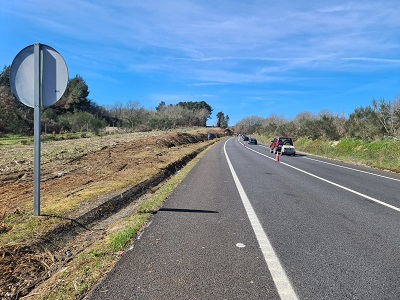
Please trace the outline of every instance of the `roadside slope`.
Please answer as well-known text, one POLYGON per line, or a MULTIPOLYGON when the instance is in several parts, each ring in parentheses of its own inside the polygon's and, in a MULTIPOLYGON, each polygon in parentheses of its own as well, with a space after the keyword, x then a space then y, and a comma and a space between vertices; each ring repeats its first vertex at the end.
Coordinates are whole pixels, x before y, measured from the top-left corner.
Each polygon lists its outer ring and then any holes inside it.
MULTIPOLYGON (((53 144, 55 151, 45 159, 42 165, 42 178, 41 182, 42 204, 41 217, 32 217, 32 170, 29 163, 15 172, 2 168, 1 177, 2 209, 0 223, 0 254, 3 258, 0 264, 0 296, 5 299, 11 299, 25 295, 41 281, 47 278, 70 258, 64 254, 65 245, 77 251, 91 242, 76 238, 77 234, 81 235, 82 231, 86 231, 93 223, 111 216, 147 191, 178 170, 203 149, 216 140, 208 141, 206 129, 189 132, 170 132, 133 138, 125 135, 102 140, 98 139, 91 150, 85 151, 84 143, 89 141, 83 138, 83 143, 63 144, 64 148, 53 144)), ((42 153, 50 153, 51 144, 46 144, 42 153)), ((22 165, 30 159, 26 157, 18 163, 22 165)), ((217 130, 212 133, 217 137, 221 136, 221 132, 217 130)))

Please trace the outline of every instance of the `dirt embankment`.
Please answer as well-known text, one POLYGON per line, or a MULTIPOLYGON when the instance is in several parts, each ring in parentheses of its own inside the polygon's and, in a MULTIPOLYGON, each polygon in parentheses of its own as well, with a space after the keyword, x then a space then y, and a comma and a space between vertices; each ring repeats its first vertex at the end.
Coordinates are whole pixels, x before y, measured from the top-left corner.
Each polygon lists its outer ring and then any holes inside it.
MULTIPOLYGON (((32 146, 5 148, 0 159, 0 250, 0 299, 16 299, 27 294, 36 285, 50 276, 64 263, 70 259, 65 249, 73 249, 77 252, 95 239, 88 229, 96 223, 112 215, 178 170, 199 152, 216 140, 208 141, 206 129, 191 133, 180 132, 114 135, 106 137, 43 143, 42 149, 41 184, 41 217, 32 217, 33 187, 33 159, 32 146), (88 234, 82 234, 83 228, 88 234)), ((215 130, 212 137, 224 136, 222 131, 215 130)))

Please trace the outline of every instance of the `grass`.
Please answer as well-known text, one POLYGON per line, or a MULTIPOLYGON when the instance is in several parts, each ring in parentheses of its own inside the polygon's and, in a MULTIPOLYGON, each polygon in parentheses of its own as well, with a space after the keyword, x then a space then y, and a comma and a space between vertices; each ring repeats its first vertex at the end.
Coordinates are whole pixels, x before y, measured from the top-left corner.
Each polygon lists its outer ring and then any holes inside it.
POLYGON ((25 243, 33 240, 37 237, 46 232, 48 229, 60 224, 60 220, 56 218, 43 216, 39 218, 32 215, 33 205, 30 206, 31 209, 26 210, 18 209, 16 213, 11 214, 6 217, 1 224, 8 227, 7 231, 0 235, 0 246, 5 245, 9 245, 21 243, 25 243))
MULTIPOLYGON (((53 216, 65 216, 73 218, 93 206, 103 198, 97 196, 120 191, 154 175, 160 169, 211 143, 201 140, 202 132, 197 129, 180 131, 190 133, 194 136, 177 135, 172 131, 170 136, 165 137, 170 132, 126 133, 81 139, 73 143, 67 140, 52 141, 50 136, 48 140, 42 144, 42 177, 41 218, 32 216, 33 208, 31 190, 12 198, 12 192, 6 195, 13 205, 8 211, 0 206, 0 245, 17 246, 35 241, 48 231, 57 226, 70 221, 53 216), (121 149, 125 151, 114 151, 120 155, 129 155, 125 158, 139 163, 139 168, 132 163, 126 168, 126 160, 113 160, 114 164, 112 169, 108 164, 103 168, 102 160, 96 160, 96 155, 90 157, 96 164, 87 164, 87 170, 94 170, 90 177, 84 172, 76 172, 70 185, 58 179, 83 167, 77 162, 81 156, 94 153, 107 147, 121 149), (137 142, 148 136, 154 137, 155 143, 142 147, 137 142), (166 138, 176 143, 173 148, 163 144, 166 138), (126 151, 125 144, 137 151, 126 151), (114 170, 118 170, 118 176, 113 176, 114 170), (62 184, 53 184, 53 178, 57 182, 62 184)), ((64 268, 31 293, 29 297, 33 299, 81 299, 105 273, 110 270, 118 258, 117 252, 125 250, 147 221, 159 208, 187 172, 181 170, 147 201, 141 204, 132 216, 117 221, 98 236, 99 241, 82 250, 88 242, 92 242, 91 237, 79 237, 87 243, 73 245, 71 249, 76 251, 72 260, 67 263, 64 268)), ((9 142, 0 145, 0 173, 10 182, 17 180, 24 174, 30 175, 32 164, 33 144, 17 142, 27 137, 2 137, 9 142)))
POLYGON ((123 250, 128 246, 132 239, 136 234, 141 227, 149 218, 152 215, 148 213, 140 213, 132 217, 128 218, 125 222, 127 224, 124 228, 109 236, 108 244, 108 248, 111 252, 115 252, 123 250))
MULTIPOLYGON (((97 200, 97 196, 124 189, 154 174, 157 168, 153 166, 143 170, 137 167, 133 172, 129 169, 118 178, 109 176, 86 184, 82 182, 83 186, 73 191, 69 189, 49 189, 41 196, 41 215, 69 215, 97 200)), ((29 241, 47 228, 52 228, 54 221, 48 219, 32 217, 33 206, 31 198, 29 194, 25 198, 19 199, 18 213, 12 212, 8 215, 0 215, 0 245, 18 242, 29 241)), ((63 170, 67 166, 63 162, 96 150, 120 140, 127 142, 141 139, 144 133, 131 133, 127 134, 110 135, 105 137, 92 137, 79 144, 72 144, 67 141, 58 141, 54 143, 45 143, 42 148, 42 165, 47 167, 55 165, 55 169, 63 170)), ((0 158, 0 169, 23 172, 32 165, 32 146, 16 143, 14 147, 11 143, 5 149, 0 158)), ((175 161, 201 144, 193 144, 181 149, 169 150, 168 160, 175 161)), ((155 154, 150 151, 144 152, 140 151, 129 156, 131 160, 140 161, 147 158, 153 159, 155 154)), ((162 136, 166 132, 152 132, 150 136, 162 136)), ((2 137, 11 141, 19 138, 14 136, 2 137)), ((47 183, 42 182, 42 190, 47 183)), ((190 133, 194 130, 186 130, 190 133)))
MULTIPOLYGON (((146 201, 140 204, 134 214, 118 220, 108 230, 108 234, 100 237, 98 241, 81 252, 43 286, 36 290, 30 295, 30 299, 80 299, 92 289, 95 284, 111 269, 118 260, 117 252, 126 250, 131 244, 133 239, 141 230, 155 212, 159 210, 162 205, 176 187, 194 166, 206 151, 203 151, 184 168, 169 180, 146 201)), ((334 142, 330 141, 313 141, 306 139, 302 139, 295 142, 296 149, 309 153, 313 153, 339 159, 343 159, 376 163, 378 155, 385 156, 385 160, 393 160, 400 171, 400 143, 395 141, 379 141, 368 143, 355 140, 346 139, 334 142)), ((262 144, 269 144, 270 138, 264 137, 257 137, 262 144)))
POLYGON ((26 241, 27 236, 32 238, 38 233, 37 229, 41 227, 43 219, 40 219, 27 214, 28 213, 23 213, 16 215, 14 214, 7 217, 5 221, 9 225, 13 231, 14 235, 4 235, 4 238, 2 238, 1 244, 18 243, 26 241))
POLYGON ((126 249, 132 241, 132 239, 143 226, 151 216, 151 214, 136 214, 119 220, 114 226, 121 229, 104 237, 80 253, 60 272, 51 279, 45 290, 42 290, 38 296, 33 291, 33 299, 80 299, 112 268, 118 259, 117 252, 126 249))
MULTIPOLYGON (((8 134, 0 136, 0 149, 2 146, 4 147, 22 144, 23 145, 33 145, 34 143, 34 137, 32 136, 27 136, 11 134, 8 134)), ((55 141, 75 139, 78 139, 91 136, 91 134, 71 133, 57 134, 57 135, 41 133, 41 142, 55 141)))
POLYGON ((257 139, 258 143, 264 144, 265 145, 269 145, 271 144, 271 140, 275 139, 273 138, 261 135, 255 135, 254 137, 257 139))
POLYGON ((1 135, 0 138, 0 148, 5 147, 17 145, 22 144, 24 145, 29 144, 33 144, 34 138, 32 137, 23 136, 19 135, 14 135, 8 134, 6 135, 1 135))
POLYGON ((396 140, 379 140, 370 142, 366 142, 359 140, 346 138, 335 142, 320 140, 312 140, 305 138, 295 141, 295 146, 298 151, 302 151, 307 153, 325 156, 329 158, 367 165, 368 166, 400 172, 400 141, 396 140))
MULTIPOLYGON (((356 139, 344 138, 338 141, 331 141, 319 139, 313 140, 306 138, 301 138, 293 142, 297 151, 317 155, 358 164, 363 164, 372 167, 400 172, 400 140, 393 139, 379 140, 368 142, 356 139)), ((267 136, 257 135, 256 137, 259 143, 266 145, 270 145, 272 138, 267 136)))
POLYGON ((181 170, 177 174, 171 178, 147 200, 137 206, 136 213, 118 220, 108 230, 108 234, 102 237, 95 243, 88 247, 67 264, 63 269, 56 274, 44 285, 33 291, 30 295, 30 299, 80 299, 92 289, 95 284, 112 268, 118 259, 117 251, 125 251, 130 245, 135 237, 142 229, 154 213, 160 209, 165 201, 177 186, 186 176, 199 160, 208 151, 206 149, 190 162, 181 170))

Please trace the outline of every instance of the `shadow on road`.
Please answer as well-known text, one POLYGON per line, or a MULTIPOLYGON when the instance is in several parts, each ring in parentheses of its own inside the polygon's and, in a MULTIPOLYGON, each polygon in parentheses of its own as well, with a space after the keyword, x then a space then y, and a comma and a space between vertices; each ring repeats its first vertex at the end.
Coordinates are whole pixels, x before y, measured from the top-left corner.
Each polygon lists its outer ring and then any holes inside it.
POLYGON ((187 209, 169 208, 162 208, 159 211, 177 212, 181 212, 196 213, 220 213, 217 211, 205 210, 187 209))

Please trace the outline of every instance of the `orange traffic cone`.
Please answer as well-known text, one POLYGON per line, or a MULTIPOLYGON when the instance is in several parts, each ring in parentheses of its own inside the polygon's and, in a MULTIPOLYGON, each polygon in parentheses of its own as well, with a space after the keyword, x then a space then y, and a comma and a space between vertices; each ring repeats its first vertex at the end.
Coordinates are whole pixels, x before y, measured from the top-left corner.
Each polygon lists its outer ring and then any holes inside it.
POLYGON ((275 161, 279 162, 279 154, 277 151, 276 154, 275 161))

